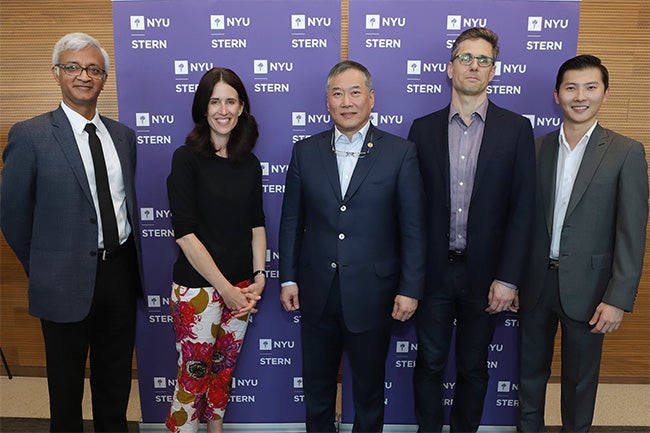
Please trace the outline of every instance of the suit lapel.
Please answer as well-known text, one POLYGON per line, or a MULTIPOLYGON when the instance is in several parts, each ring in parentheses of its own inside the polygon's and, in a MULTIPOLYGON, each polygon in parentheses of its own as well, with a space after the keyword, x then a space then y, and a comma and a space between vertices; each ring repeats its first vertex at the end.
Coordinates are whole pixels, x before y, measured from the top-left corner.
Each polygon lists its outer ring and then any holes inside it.
POLYGON ((381 143, 384 135, 371 124, 368 130, 361 150, 364 152, 368 152, 365 157, 358 159, 355 167, 347 190, 343 201, 346 202, 354 195, 367 176, 371 168, 381 153, 382 149, 381 143), (373 144, 369 149, 368 144, 371 141, 373 144))
POLYGON ((432 164, 438 166, 438 171, 442 176, 446 193, 446 204, 448 209, 450 206, 450 172, 449 149, 449 138, 448 134, 449 128, 449 114, 450 106, 448 105, 446 109, 438 114, 438 117, 434 118, 434 124, 432 130, 434 132, 433 147, 431 154, 433 160, 432 164))
POLYGON ((334 134, 334 130, 333 129, 328 132, 324 132, 319 139, 317 145, 318 146, 321 159, 325 168, 326 175, 335 196, 339 202, 342 201, 340 181, 338 171, 336 156, 331 150, 332 142, 332 138, 334 134))
POLYGON ((126 185, 133 180, 131 173, 133 173, 134 167, 132 167, 132 163, 130 155, 131 151, 124 135, 120 130, 113 128, 110 122, 105 117, 101 116, 103 124, 105 125, 110 135, 116 150, 120 162, 121 170, 126 189, 127 191, 126 185))
POLYGON ((567 209, 566 216, 570 215, 578 204, 589 185, 596 171, 600 164, 605 153, 609 146, 610 141, 605 130, 597 124, 587 144, 574 184, 567 209))
POLYGON ((477 195, 478 191, 484 183, 480 180, 486 175, 488 168, 491 164, 489 162, 498 144, 498 139, 501 135, 500 130, 502 127, 501 120, 502 114, 490 101, 488 107, 486 114, 484 129, 480 148, 477 160, 477 164, 472 192, 471 202, 473 198, 477 195))
POLYGON ((550 238, 552 235, 554 212, 556 179, 557 161, 559 146, 558 138, 559 130, 545 138, 540 145, 538 156, 538 173, 540 193, 542 201, 545 218, 546 227, 550 238))
POLYGON ((91 204, 93 203, 92 197, 86 173, 72 128, 69 121, 62 108, 60 107, 52 113, 52 120, 53 134, 69 163, 75 176, 77 179, 84 194, 91 204))

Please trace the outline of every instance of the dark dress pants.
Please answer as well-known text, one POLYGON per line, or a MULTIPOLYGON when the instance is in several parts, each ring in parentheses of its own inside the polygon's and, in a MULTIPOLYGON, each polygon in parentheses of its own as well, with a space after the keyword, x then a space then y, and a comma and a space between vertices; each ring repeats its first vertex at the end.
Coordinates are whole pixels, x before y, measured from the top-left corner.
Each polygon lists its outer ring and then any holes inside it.
POLYGON ((420 303, 416 315, 418 342, 418 352, 414 374, 414 389, 416 416, 420 433, 441 432, 443 425, 443 387, 444 373, 447 362, 455 318, 456 322, 456 365, 457 373, 454 398, 451 410, 450 432, 476 432, 480 424, 489 378, 487 367, 488 348, 493 336, 495 327, 494 317, 485 312, 487 305, 487 287, 484 295, 477 295, 470 290, 468 270, 464 261, 455 261, 450 264, 442 286, 433 288, 420 303))
POLYGON ((388 317, 386 326, 363 333, 353 333, 346 329, 342 314, 340 289, 337 276, 334 280, 323 316, 317 321, 310 321, 303 316, 301 323, 303 362, 303 383, 306 407, 306 420, 307 432, 335 432, 335 409, 338 373, 343 350, 348 354, 351 366, 353 379, 353 399, 355 414, 352 432, 381 432, 383 428, 384 407, 385 363, 390 339, 391 323, 388 317))
POLYGON ((561 396, 562 432, 588 432, 592 425, 604 335, 590 333, 592 328, 588 323, 572 320, 564 314, 559 297, 558 269, 549 269, 546 273, 543 292, 537 305, 520 312, 520 382, 519 386, 520 416, 518 431, 530 433, 545 432, 544 414, 547 382, 551 373, 555 337, 559 321, 561 325, 562 334, 561 349, 561 396))
POLYGON ((80 322, 63 323, 41 320, 45 344, 51 419, 50 428, 52 432, 83 432, 82 407, 86 361, 90 349, 90 379, 94 428, 96 432, 127 432, 126 412, 130 393, 132 363, 135 334, 136 296, 140 291, 139 273, 135 248, 131 239, 128 244, 122 247, 120 255, 105 262, 99 261, 92 305, 88 316, 80 322))

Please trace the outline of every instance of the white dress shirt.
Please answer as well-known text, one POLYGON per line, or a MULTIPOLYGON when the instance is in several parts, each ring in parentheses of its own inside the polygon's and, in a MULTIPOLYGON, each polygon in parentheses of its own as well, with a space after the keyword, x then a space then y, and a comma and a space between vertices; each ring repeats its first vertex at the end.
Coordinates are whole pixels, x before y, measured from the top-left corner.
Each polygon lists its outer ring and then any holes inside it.
POLYGON ((334 145, 336 150, 347 152, 355 152, 357 155, 341 155, 337 154, 337 161, 338 171, 341 189, 341 196, 344 197, 347 190, 356 165, 359 158, 358 154, 362 149, 367 132, 370 126, 369 120, 361 129, 354 134, 351 141, 335 127, 334 145))
POLYGON ((572 150, 566 139, 562 122, 559 135, 559 146, 556 170, 555 202, 554 204, 553 223, 551 245, 549 256, 552 259, 558 259, 559 255, 561 234, 568 205, 571 195, 574 183, 578 173, 587 144, 593 131, 598 122, 595 122, 572 150))
MULTIPOLYGON (((124 243, 132 231, 127 216, 126 195, 123 176, 118 154, 113 141, 106 127, 102 122, 98 113, 96 112, 94 118, 90 121, 69 107, 62 101, 61 106, 70 122, 83 163, 96 212, 98 227, 102 227, 93 161, 89 145, 89 139, 88 134, 84 129, 87 123, 93 123, 96 127, 96 132, 102 144, 102 149, 107 167, 108 176, 113 205, 116 215, 118 231, 120 243, 124 243)), ((99 228, 98 233, 98 248, 104 248, 103 233, 99 228)))

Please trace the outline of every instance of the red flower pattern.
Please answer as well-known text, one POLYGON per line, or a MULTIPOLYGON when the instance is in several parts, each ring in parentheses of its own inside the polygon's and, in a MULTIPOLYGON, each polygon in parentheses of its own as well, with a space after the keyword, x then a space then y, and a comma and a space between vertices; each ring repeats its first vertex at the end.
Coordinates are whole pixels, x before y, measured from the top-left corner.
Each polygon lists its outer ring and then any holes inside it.
POLYGON ((171 302, 171 310, 174 328, 177 340, 184 340, 188 338, 196 338, 196 334, 193 330, 193 326, 200 320, 200 316, 195 315, 195 307, 190 303, 185 301, 171 302))
MULTIPOLYGON (((210 386, 207 395, 208 406, 212 409, 219 409, 224 410, 228 402, 230 392, 230 382, 234 368, 229 368, 222 370, 218 373, 212 375, 210 382, 210 386)), ((214 410, 211 411, 207 411, 207 414, 213 414, 214 410)))
POLYGON ((209 343, 196 343, 187 341, 182 344, 182 357, 183 361, 179 374, 179 382, 186 391, 198 395, 205 393, 209 382, 209 373, 212 361, 213 344, 209 343))
MULTIPOLYGON (((177 421, 173 416, 174 411, 183 406, 189 416, 188 422, 195 422, 199 419, 206 420, 220 419, 223 415, 229 399, 232 376, 237 359, 242 346, 247 323, 236 318, 215 289, 211 294, 211 302, 220 306, 221 316, 216 315, 212 317, 196 313, 194 305, 187 301, 173 301, 171 307, 174 327, 181 352, 181 363, 177 376, 178 382, 177 386, 194 395, 194 399, 186 404, 175 402, 165 422, 170 431, 179 432, 177 421), (205 342, 212 325, 220 326, 215 342, 205 342), (196 326, 203 322, 205 326, 196 326), (198 342, 192 340, 205 341, 198 342)), ((235 285, 241 288, 249 286, 251 281, 244 281, 235 285)))
POLYGON ((242 340, 237 340, 233 333, 227 333, 215 342, 215 347, 213 357, 212 372, 217 373, 228 368, 233 369, 242 346, 242 340))

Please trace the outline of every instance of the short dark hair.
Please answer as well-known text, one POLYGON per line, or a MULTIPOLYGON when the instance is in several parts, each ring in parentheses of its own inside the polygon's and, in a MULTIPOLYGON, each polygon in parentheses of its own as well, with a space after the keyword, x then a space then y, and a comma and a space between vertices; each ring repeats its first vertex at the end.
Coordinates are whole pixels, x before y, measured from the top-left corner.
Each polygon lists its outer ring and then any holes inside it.
POLYGON ((363 65, 355 61, 350 60, 346 60, 338 63, 332 68, 328 74, 326 82, 326 88, 328 91, 333 77, 338 75, 349 69, 355 69, 360 71, 363 75, 365 84, 369 90, 372 90, 372 78, 370 73, 368 69, 363 65))
POLYGON ((495 32, 487 28, 478 27, 474 27, 465 30, 460 34, 454 42, 451 53, 450 61, 453 61, 458 54, 459 46, 463 41, 467 40, 482 39, 491 44, 492 48, 492 56, 494 61, 496 61, 499 53, 498 36, 495 32))
POLYGON ((214 154, 214 148, 210 138, 210 127, 206 118, 207 108, 215 86, 219 82, 223 81, 235 89, 240 100, 243 104, 243 109, 236 126, 231 132, 227 146, 228 157, 235 160, 240 159, 251 153, 259 135, 257 123, 254 117, 250 112, 250 102, 244 84, 235 72, 227 68, 215 67, 206 72, 201 79, 194 96, 192 107, 192 116, 195 126, 186 138, 186 144, 193 150, 202 154, 209 155, 214 154))
POLYGON ((581 70, 593 68, 597 68, 601 71, 602 80, 606 90, 609 86, 609 74, 607 68, 602 64, 601 59, 593 55, 586 54, 582 55, 579 55, 564 62, 559 68, 556 79, 555 89, 558 93, 565 74, 568 70, 581 70))

